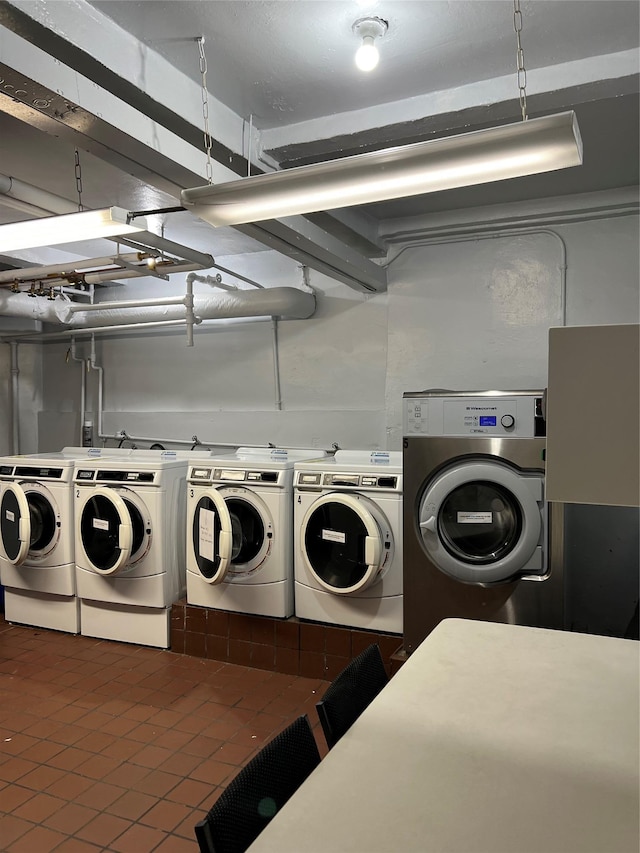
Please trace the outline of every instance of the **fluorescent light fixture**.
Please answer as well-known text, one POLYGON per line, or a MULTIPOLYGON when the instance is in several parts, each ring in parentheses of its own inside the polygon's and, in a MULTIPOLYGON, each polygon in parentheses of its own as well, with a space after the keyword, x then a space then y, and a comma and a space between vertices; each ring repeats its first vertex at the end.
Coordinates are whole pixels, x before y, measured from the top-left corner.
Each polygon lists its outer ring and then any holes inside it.
POLYGON ((129 222, 129 215, 127 211, 116 207, 46 217, 25 221, 0 225, 0 254, 27 248, 33 248, 93 239, 116 237, 146 230, 146 221, 141 217, 135 225, 129 222))
POLYGON ((423 194, 557 170, 582 164, 582 143, 575 113, 569 111, 503 126, 381 150, 224 183, 182 190, 181 203, 200 218, 214 226, 236 225, 423 194))

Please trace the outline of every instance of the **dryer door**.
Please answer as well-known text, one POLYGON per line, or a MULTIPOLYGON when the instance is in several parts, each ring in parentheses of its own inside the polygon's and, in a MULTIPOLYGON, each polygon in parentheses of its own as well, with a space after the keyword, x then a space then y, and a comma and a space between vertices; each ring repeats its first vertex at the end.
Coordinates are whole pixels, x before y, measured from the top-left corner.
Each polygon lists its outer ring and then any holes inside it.
POLYGON ((204 580, 212 584, 222 583, 227 575, 233 554, 233 529, 230 514, 223 496, 218 490, 212 488, 206 491, 197 502, 194 512, 192 530, 192 539, 193 551, 198 568, 204 580))
POLYGON ((496 461, 474 461, 460 463, 440 473, 427 486, 419 503, 418 522, 423 548, 433 563, 446 574, 465 583, 490 584, 510 581, 516 577, 531 574, 541 575, 544 571, 544 490, 543 475, 520 472, 496 461))
POLYGON ((113 489, 106 487, 98 487, 89 491, 78 512, 77 519, 79 537, 86 556, 94 570, 101 575, 113 575, 129 562, 134 552, 134 532, 131 515, 124 499, 113 489))
POLYGON ((319 584, 332 593, 346 595, 367 589, 377 581, 392 552, 393 545, 390 531, 379 510, 365 496, 338 492, 322 496, 309 507, 303 520, 300 533, 302 552, 308 567, 319 584))

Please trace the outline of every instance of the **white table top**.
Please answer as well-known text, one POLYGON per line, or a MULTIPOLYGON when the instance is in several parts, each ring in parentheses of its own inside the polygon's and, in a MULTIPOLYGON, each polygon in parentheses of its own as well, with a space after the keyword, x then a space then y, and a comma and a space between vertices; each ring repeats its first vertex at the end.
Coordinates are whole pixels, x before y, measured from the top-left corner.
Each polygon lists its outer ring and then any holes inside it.
POLYGON ((635 641, 450 618, 439 624, 251 846, 253 853, 467 853, 639 853, 639 679, 640 645, 635 641))

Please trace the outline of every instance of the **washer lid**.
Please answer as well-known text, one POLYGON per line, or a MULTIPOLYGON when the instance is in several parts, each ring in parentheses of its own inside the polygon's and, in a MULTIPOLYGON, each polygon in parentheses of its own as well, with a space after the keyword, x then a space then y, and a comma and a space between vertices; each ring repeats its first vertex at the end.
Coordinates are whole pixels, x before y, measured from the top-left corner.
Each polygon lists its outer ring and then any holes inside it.
POLYGON ((78 514, 78 533, 86 556, 94 570, 103 575, 113 575, 120 571, 131 559, 133 544, 133 528, 128 508, 122 497, 113 489, 106 487, 97 487, 89 492, 82 505, 78 514))
POLYGON ((446 574, 465 583, 495 583, 511 581, 515 576, 543 572, 542 550, 544 529, 543 476, 518 472, 498 462, 463 462, 438 475, 427 487, 420 502, 418 521, 423 547, 434 564, 446 574))
MULTIPOLYGON (((220 491, 212 488, 205 491, 196 504, 194 511, 192 529, 192 546, 196 564, 203 580, 211 584, 221 584, 227 575, 234 554, 234 530, 230 514, 224 498, 220 491)), ((237 551, 238 532, 236 528, 235 534, 237 551)))
POLYGON ((29 551, 31 536, 31 527, 29 505, 24 491, 18 484, 10 483, 4 486, 0 503, 0 533, 5 554, 10 563, 18 565, 24 561, 29 551))
POLYGON ((381 516, 372 503, 364 496, 336 492, 322 496, 308 508, 301 526, 301 548, 306 562, 315 579, 324 589, 336 594, 346 595, 365 590, 377 581, 381 570, 389 558, 392 547, 390 533, 381 516))

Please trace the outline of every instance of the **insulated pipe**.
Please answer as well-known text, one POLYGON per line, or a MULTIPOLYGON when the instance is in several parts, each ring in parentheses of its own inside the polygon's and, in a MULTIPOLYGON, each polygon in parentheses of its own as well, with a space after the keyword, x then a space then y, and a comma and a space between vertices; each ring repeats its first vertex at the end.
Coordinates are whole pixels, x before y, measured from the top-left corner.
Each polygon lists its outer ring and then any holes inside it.
POLYGON ((18 341, 10 341, 10 350, 11 392, 12 434, 12 454, 17 456, 20 452, 19 406, 19 378, 18 355, 18 341))
MULTIPOLYGON (((158 308, 110 310, 107 303, 101 303, 103 311, 69 311, 70 301, 60 298, 53 300, 41 297, 32 297, 22 293, 13 294, 0 290, 0 315, 25 317, 47 323, 66 326, 69 330, 109 326, 132 326, 137 323, 146 325, 153 322, 184 319, 184 310, 179 306, 159 306, 158 308)), ((205 296, 194 296, 194 314, 203 319, 222 319, 278 316, 282 319, 305 319, 313 315, 315 308, 315 295, 297 288, 281 287, 251 291, 247 290, 232 291, 205 296)))

